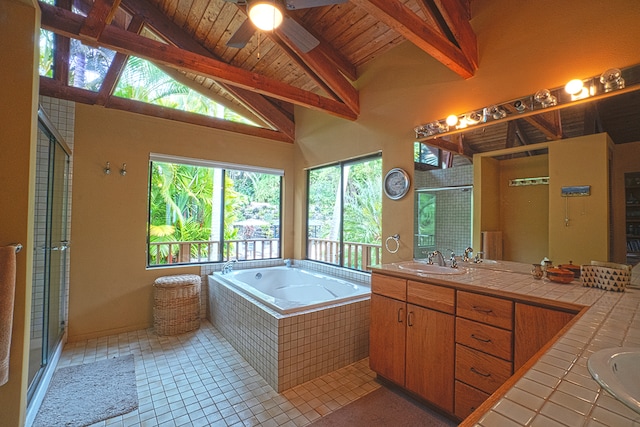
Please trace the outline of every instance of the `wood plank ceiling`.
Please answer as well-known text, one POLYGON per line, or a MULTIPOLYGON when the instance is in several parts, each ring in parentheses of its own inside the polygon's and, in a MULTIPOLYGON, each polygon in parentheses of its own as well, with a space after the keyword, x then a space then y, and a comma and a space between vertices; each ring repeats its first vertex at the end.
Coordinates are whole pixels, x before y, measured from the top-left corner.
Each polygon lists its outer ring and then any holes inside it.
POLYGON ((245 5, 229 0, 57 0, 55 6, 41 2, 42 28, 56 33, 56 49, 53 78, 40 77, 41 94, 50 96, 162 117, 285 142, 293 142, 295 138, 294 104, 350 120, 356 120, 359 114, 359 95, 354 83, 358 78, 358 68, 405 40, 410 41, 462 77, 471 78, 477 68, 477 42, 470 24, 469 0, 352 0, 339 4, 286 11, 286 19, 294 20, 272 32, 256 32, 242 48, 230 47, 226 44, 246 19, 245 5), (258 127, 183 112, 112 96, 116 84, 129 56, 147 59, 177 80, 257 123, 258 127), (68 85, 70 37, 88 45, 105 47, 116 52, 100 90, 95 93, 68 85), (320 43, 312 49, 299 48, 299 37, 308 33, 320 43))

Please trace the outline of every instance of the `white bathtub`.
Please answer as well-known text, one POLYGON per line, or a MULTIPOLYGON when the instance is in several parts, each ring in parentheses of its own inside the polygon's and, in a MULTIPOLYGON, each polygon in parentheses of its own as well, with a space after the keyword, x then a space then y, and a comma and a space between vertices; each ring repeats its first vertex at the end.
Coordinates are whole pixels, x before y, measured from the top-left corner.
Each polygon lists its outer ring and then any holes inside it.
POLYGON ((215 273, 214 278, 252 297, 281 314, 290 314, 367 297, 370 295, 370 288, 356 283, 329 276, 295 267, 282 267, 274 267, 240 270, 225 274, 215 273))

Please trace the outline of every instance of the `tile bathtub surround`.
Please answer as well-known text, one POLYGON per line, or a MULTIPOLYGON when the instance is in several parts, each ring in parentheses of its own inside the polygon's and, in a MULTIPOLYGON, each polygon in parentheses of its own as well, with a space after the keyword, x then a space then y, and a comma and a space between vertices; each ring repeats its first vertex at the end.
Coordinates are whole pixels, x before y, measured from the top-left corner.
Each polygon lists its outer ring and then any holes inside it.
POLYGON ((282 391, 360 360, 368 356, 369 300, 363 300, 313 311, 290 315, 281 315, 250 298, 240 295, 214 280, 209 280, 209 301, 211 321, 220 332, 275 390, 282 391))
POLYGON ((94 424, 93 427, 117 426, 239 426, 290 427, 303 426, 358 399, 379 387, 374 374, 368 367, 368 358, 278 394, 233 348, 209 322, 204 321, 198 331, 171 337, 159 337, 149 329, 68 344, 62 354, 59 367, 91 362, 131 354, 135 357, 139 408, 127 414, 94 424))

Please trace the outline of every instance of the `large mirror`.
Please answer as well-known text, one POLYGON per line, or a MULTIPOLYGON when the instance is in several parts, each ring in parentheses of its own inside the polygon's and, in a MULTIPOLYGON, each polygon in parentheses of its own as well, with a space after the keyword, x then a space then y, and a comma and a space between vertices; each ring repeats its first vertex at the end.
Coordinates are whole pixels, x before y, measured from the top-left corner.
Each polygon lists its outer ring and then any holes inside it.
POLYGON ((588 262, 588 258, 636 264, 640 256, 634 245, 640 245, 640 224, 635 228, 635 218, 627 218, 627 194, 625 173, 640 172, 640 65, 621 70, 625 86, 605 93, 600 86, 601 95, 573 102, 562 87, 549 92, 560 101, 549 109, 537 109, 534 95, 499 105, 508 110, 509 117, 464 129, 418 139, 422 144, 416 146, 415 187, 414 258, 424 258, 425 253, 432 250, 452 250, 458 254, 471 245, 478 251, 484 249, 497 258, 528 263, 556 254, 558 263, 588 262), (581 177, 581 167, 575 165, 581 156, 587 162, 599 156, 600 164, 608 174, 603 180, 611 187, 605 191, 604 212, 595 215, 592 205, 601 201, 599 190, 583 198, 561 195, 563 188, 593 184, 593 176, 581 177), (549 177, 550 163, 563 166, 567 173, 561 180, 522 181, 510 187, 509 180, 549 177), (577 231, 582 219, 598 220, 597 232, 577 231), (606 246, 595 252, 582 254, 573 248, 585 246, 584 238, 592 238, 586 245, 606 246), (631 153, 632 158, 621 166, 613 166, 616 151, 631 153), (466 154, 450 157, 440 148, 463 146, 466 154), (460 227, 459 218, 470 205, 470 211, 467 213, 472 224, 467 230, 460 227), (484 206, 485 215, 494 215, 494 223, 478 218, 484 206), (482 161, 485 179, 478 177, 478 162, 482 161), (467 191, 468 203, 459 198, 473 185, 473 195, 467 191), (522 114, 517 112, 518 100, 526 104, 522 114), (588 144, 610 148, 599 153, 587 150, 600 150, 588 144), (493 178, 493 182, 485 174, 502 174, 502 179, 493 178), (450 169, 441 169, 439 162, 448 161, 450 169), (560 238, 554 227, 564 227, 574 234, 560 230, 560 238), (486 214, 487 206, 492 206, 499 211, 486 214), (607 133, 609 140, 598 140, 598 135, 607 133), (592 237, 604 230, 605 236, 598 236, 597 244, 592 237), (555 142, 575 141, 575 144, 556 144, 555 142))

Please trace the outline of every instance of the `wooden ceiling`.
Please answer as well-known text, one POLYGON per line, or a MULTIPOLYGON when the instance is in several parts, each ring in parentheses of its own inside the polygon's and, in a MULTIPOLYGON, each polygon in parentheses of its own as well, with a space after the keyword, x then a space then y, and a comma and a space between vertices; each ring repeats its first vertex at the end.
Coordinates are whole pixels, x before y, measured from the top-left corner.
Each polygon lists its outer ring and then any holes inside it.
POLYGON ((56 34, 56 52, 53 78, 41 78, 41 94, 50 96, 162 117, 285 142, 293 142, 295 138, 294 104, 350 120, 356 120, 359 114, 359 95, 354 83, 358 78, 358 68, 405 40, 410 41, 463 78, 472 77, 477 67, 477 42, 470 24, 470 0, 351 0, 345 3, 286 11, 288 25, 271 32, 256 32, 242 48, 230 47, 226 44, 246 19, 246 7, 231 0, 56 0, 55 6, 41 2, 43 28, 56 34), (150 60, 175 79, 257 123, 257 127, 183 112, 111 96, 129 55, 150 60), (105 47, 117 52, 98 93, 67 85, 69 70, 69 38, 77 39, 88 45, 105 47), (309 35, 319 43, 308 52, 299 40, 309 35))

